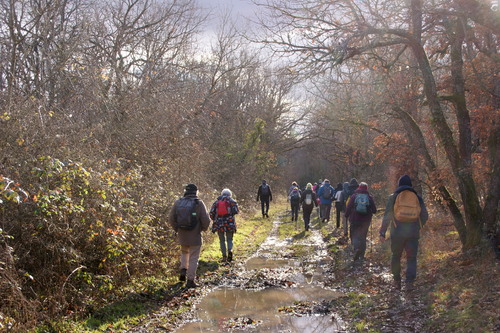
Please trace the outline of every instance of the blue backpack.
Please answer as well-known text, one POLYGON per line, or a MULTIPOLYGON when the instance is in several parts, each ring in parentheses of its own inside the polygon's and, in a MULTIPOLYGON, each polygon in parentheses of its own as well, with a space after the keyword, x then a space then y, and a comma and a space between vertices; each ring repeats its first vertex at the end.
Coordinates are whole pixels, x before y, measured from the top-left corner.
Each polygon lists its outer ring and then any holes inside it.
POLYGON ((354 204, 355 206, 355 211, 361 215, 365 215, 369 214, 370 210, 369 209, 370 203, 368 194, 364 193, 360 193, 356 195, 354 204))

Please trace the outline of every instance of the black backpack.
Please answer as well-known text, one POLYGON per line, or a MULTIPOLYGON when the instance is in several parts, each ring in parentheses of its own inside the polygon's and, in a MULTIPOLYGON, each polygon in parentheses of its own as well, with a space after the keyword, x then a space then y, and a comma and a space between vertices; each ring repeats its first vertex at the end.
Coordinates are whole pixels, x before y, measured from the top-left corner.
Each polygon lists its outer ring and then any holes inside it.
POLYGON ((269 189, 269 185, 266 184, 261 186, 261 196, 267 197, 267 195, 268 197, 270 192, 269 189))
POLYGON ((196 212, 196 207, 198 203, 198 199, 194 198, 182 197, 184 198, 180 198, 179 202, 176 206, 176 214, 177 228, 184 230, 193 230, 198 223, 198 218, 196 212))

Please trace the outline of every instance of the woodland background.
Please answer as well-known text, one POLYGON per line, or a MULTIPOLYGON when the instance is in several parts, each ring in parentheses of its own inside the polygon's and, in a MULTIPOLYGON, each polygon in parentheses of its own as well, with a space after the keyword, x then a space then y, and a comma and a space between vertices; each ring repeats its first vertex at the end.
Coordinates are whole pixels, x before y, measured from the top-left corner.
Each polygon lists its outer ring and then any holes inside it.
POLYGON ((381 207, 402 173, 410 174, 431 208, 447 215, 454 224, 464 252, 498 246, 500 183, 500 113, 499 44, 500 22, 498 4, 485 0, 270 1, 262 4, 263 14, 256 30, 237 31, 227 15, 222 17, 219 33, 209 50, 199 47, 207 15, 194 0, 0 0, 0 290, 0 323, 2 327, 27 326, 74 311, 87 311, 113 297, 114 292, 133 280, 170 272, 176 259, 172 231, 165 226, 165 215, 172 202, 182 193, 183 183, 197 183, 203 199, 209 203, 222 188, 231 188, 243 208, 252 206, 260 179, 267 179, 278 195, 294 180, 302 184, 328 177, 334 184, 354 178, 368 182, 381 207))

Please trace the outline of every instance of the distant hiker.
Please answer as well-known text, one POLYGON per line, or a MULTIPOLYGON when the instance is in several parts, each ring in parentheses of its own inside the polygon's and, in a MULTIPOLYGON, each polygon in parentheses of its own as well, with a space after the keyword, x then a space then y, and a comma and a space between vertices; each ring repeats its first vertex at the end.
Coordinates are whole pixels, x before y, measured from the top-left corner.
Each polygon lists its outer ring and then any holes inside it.
MULTIPOLYGON (((352 178, 348 184, 347 189, 344 184, 343 189, 343 200, 346 207, 350 198, 359 185, 357 180, 355 179, 357 178, 352 178)), ((344 236, 348 236, 349 230, 349 223, 347 218, 345 215, 345 209, 344 211, 344 215, 345 221, 344 228, 344 236)))
POLYGON ((318 196, 320 199, 321 220, 324 221, 329 222, 331 209, 333 198, 335 194, 335 189, 330 185, 330 181, 327 179, 325 179, 323 184, 320 188, 318 192, 318 196))
POLYGON ((416 278, 417 262, 417 254, 421 227, 428 221, 428 212, 422 198, 416 192, 413 188, 411 178, 407 175, 403 175, 398 182, 398 187, 394 193, 390 195, 387 203, 385 212, 380 230, 380 242, 385 241, 385 237, 388 226, 391 225, 390 235, 392 256, 391 261, 391 266, 395 287, 401 290, 401 258, 403 250, 406 252, 407 263, 406 276, 406 282, 408 289, 412 289, 412 284, 416 278))
POLYGON ((294 189, 295 188, 299 188, 298 184, 296 184, 298 183, 294 181, 288 190, 287 195, 288 201, 290 198, 290 196, 292 192, 294 189))
POLYGON ((220 248, 222 255, 222 262, 231 262, 233 259, 233 236, 237 229, 235 216, 239 211, 237 202, 232 197, 232 192, 228 189, 223 189, 220 195, 212 205, 210 212, 210 217, 213 221, 212 230, 213 233, 217 232, 220 243, 220 248), (225 245, 227 240, 227 246, 225 245))
POLYGON ((353 259, 354 263, 361 263, 363 262, 366 249, 366 240, 372 218, 372 215, 376 213, 376 206, 373 198, 368 191, 368 184, 361 182, 358 188, 350 198, 347 205, 345 215, 349 219, 351 239, 354 251, 354 257, 353 259))
POLYGON ((320 188, 322 185, 322 181, 321 179, 316 183, 315 183, 312 189, 313 191, 316 195, 316 204, 318 217, 321 219, 321 210, 320 199, 318 195, 318 192, 320 188))
POLYGON ((298 219, 298 215, 300 208, 301 191, 300 191, 298 187, 294 187, 291 192, 289 196, 290 206, 291 204, 292 221, 297 221, 298 219))
POLYGON ((272 194, 270 186, 267 184, 266 180, 262 180, 262 184, 259 186, 257 194, 257 201, 259 201, 260 199, 261 204, 262 216, 265 217, 269 217, 268 213, 269 209, 270 202, 272 201, 272 194))
POLYGON ((340 197, 342 204, 343 207, 341 213, 342 223, 343 227, 344 237, 348 237, 348 222, 346 216, 345 217, 346 203, 347 199, 350 195, 348 193, 349 182, 344 182, 342 188, 343 186, 343 190, 341 192, 340 197))
POLYGON ((313 184, 309 183, 306 185, 306 189, 302 192, 301 198, 301 202, 303 211, 303 218, 305 226, 305 231, 308 231, 310 227, 310 217, 314 206, 317 206, 316 198, 316 194, 312 189, 312 185, 313 184))
POLYGON ((210 223, 210 219, 203 201, 199 199, 197 195, 198 190, 195 184, 188 184, 185 188, 184 196, 180 199, 176 200, 169 214, 169 223, 177 234, 178 241, 181 247, 180 268, 180 272, 179 281, 187 281, 186 288, 192 288, 198 287, 195 283, 196 272, 202 243, 201 232, 208 230, 210 223))
POLYGON ((344 203, 342 197, 343 186, 342 183, 338 183, 335 189, 336 191, 334 199, 335 199, 336 220, 336 229, 340 228, 341 215, 343 215, 344 214, 340 214, 344 211, 344 203))

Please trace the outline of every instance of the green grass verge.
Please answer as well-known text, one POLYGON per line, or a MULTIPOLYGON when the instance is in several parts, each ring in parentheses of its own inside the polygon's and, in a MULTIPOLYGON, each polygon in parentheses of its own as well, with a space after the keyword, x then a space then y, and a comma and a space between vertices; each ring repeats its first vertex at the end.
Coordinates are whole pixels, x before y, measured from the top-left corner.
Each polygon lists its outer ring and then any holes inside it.
MULTIPOLYGON (((125 331, 136 325, 150 314, 161 307, 164 298, 177 292, 181 286, 177 284, 177 271, 173 270, 174 276, 145 277, 131 282, 126 291, 120 293, 129 295, 94 311, 86 317, 78 319, 74 317, 56 321, 51 321, 32 330, 31 333, 51 333, 62 332, 73 333, 120 332, 125 331)), ((271 218, 263 219, 259 213, 249 217, 244 214, 237 216, 238 230, 233 239, 235 260, 243 260, 253 254, 267 237, 273 226, 273 218, 278 212, 283 210, 283 206, 279 204, 272 204, 270 211, 271 218)), ((205 273, 216 271, 220 268, 220 253, 218 237, 215 235, 207 237, 203 246, 198 269, 198 275, 202 278, 205 273)), ((189 306, 180 306, 175 315, 189 310, 189 306)), ((165 318, 166 323, 171 319, 165 318)))

